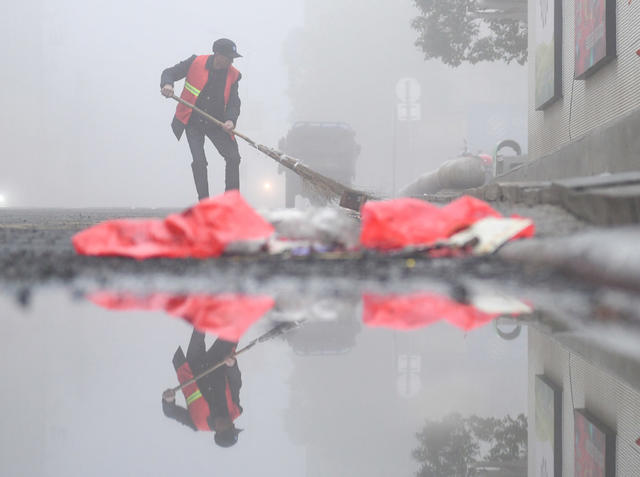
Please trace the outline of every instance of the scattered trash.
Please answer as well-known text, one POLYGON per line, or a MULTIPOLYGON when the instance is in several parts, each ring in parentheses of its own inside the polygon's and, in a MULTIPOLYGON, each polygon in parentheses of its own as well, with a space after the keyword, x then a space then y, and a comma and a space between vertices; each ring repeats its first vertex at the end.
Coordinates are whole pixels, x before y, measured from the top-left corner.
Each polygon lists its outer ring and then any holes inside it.
POLYGON ((274 307, 274 299, 268 296, 251 296, 230 294, 210 295, 175 295, 164 293, 155 293, 144 297, 127 294, 107 292, 97 292, 88 297, 90 301, 104 308, 112 310, 163 310, 170 315, 182 318, 202 332, 214 334, 220 338, 228 341, 237 342, 251 326, 274 307))
POLYGON ((107 221, 76 234, 72 240, 77 253, 84 255, 111 256, 121 256, 143 259, 158 257, 177 258, 204 258, 220 256, 230 243, 261 240, 265 242, 274 233, 274 228, 252 209, 237 191, 230 191, 217 197, 203 200, 193 207, 180 214, 173 214, 164 219, 135 220, 129 219, 107 221))
POLYGON ((472 243, 474 255, 483 255, 492 253, 505 243, 510 240, 532 236, 535 232, 533 223, 530 219, 516 218, 500 218, 488 217, 480 220, 466 229, 452 236, 448 240, 438 243, 460 247, 472 243))
MULTIPOLYGON (((367 203, 362 207, 362 225, 353 217, 333 207, 305 210, 288 209, 264 212, 264 218, 251 208, 237 191, 231 191, 212 199, 206 199, 181 214, 173 214, 165 219, 133 220, 113 220, 94 226, 75 235, 72 240, 77 253, 85 255, 120 256, 142 259, 162 257, 171 258, 209 258, 224 255, 257 255, 262 254, 300 256, 315 254, 330 258, 337 256, 348 258, 361 247, 402 256, 452 257, 472 254, 479 255, 492 253, 509 240, 533 236, 535 228, 531 220, 518 217, 504 218, 485 202, 467 195, 441 208, 422 200, 407 198, 367 203)), ((416 267, 415 262, 407 267, 416 267)))
POLYGON ((532 220, 519 218, 504 218, 484 201, 468 196, 464 196, 441 208, 419 199, 405 198, 379 202, 368 202, 362 208, 361 244, 365 247, 383 251, 400 250, 415 247, 439 247, 460 248, 472 243, 474 253, 480 254, 494 251, 505 242, 511 239, 529 237, 534 234, 535 230, 532 220))
POLYGON ((295 209, 283 209, 265 212, 263 216, 274 226, 277 238, 281 239, 323 244, 327 246, 337 245, 347 249, 351 249, 357 247, 359 243, 360 225, 356 219, 335 208, 327 207, 323 208, 313 208, 305 210, 295 209))

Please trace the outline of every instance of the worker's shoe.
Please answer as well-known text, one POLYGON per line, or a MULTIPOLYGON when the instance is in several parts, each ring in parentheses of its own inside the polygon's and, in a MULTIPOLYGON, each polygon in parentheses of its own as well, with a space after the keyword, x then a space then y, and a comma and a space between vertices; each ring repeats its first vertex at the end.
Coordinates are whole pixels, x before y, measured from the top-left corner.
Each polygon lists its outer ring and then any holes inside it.
POLYGON ((198 196, 198 201, 209 197, 209 192, 207 170, 207 166, 203 164, 193 163, 192 162, 191 167, 193 172, 194 180, 198 196))
POLYGON ((237 159, 234 158, 230 159, 225 159, 226 163, 225 170, 225 191, 234 190, 239 190, 240 186, 239 167, 240 162, 239 158, 237 159))

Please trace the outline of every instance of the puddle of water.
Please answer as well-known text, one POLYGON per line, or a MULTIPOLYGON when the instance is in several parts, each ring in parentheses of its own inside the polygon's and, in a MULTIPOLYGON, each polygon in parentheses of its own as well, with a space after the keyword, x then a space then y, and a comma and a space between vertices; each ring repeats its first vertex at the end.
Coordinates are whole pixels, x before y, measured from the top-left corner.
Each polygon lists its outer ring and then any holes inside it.
MULTIPOLYGON (((182 295, 173 293, 138 295, 102 291, 76 300, 56 290, 38 292, 27 309, 0 294, 1 328, 3 339, 3 404, 7 410, 1 432, 0 475, 168 475, 179 472, 217 472, 235 475, 331 476, 414 475, 421 465, 414 450, 422 448, 424 455, 437 455, 443 440, 459 431, 471 441, 471 465, 467 471, 495 466, 486 463, 493 444, 481 434, 495 435, 499 427, 508 424, 526 436, 526 422, 517 420, 517 415, 532 415, 532 375, 549 370, 540 355, 553 331, 553 321, 542 318, 524 301, 496 294, 448 296, 429 291, 408 294, 360 293, 327 296, 208 294, 182 295), (178 346, 186 352, 196 374, 221 358, 194 359, 188 348, 194 327, 206 332, 206 347, 219 346, 223 338, 243 348, 283 322, 294 324, 259 342, 237 357, 237 366, 224 366, 200 381, 206 401, 219 392, 206 391, 233 369, 242 374, 238 400, 243 410, 233 425, 242 430, 235 445, 225 449, 214 444, 214 432, 195 432, 177 420, 194 423, 181 392, 176 393, 176 404, 183 409, 178 420, 163 413, 162 392, 179 384, 172 360, 178 346), (533 348, 527 324, 536 326, 533 348)), ((526 475, 525 460, 513 463, 517 475, 526 475)), ((521 440, 521 458, 527 445, 521 440)))

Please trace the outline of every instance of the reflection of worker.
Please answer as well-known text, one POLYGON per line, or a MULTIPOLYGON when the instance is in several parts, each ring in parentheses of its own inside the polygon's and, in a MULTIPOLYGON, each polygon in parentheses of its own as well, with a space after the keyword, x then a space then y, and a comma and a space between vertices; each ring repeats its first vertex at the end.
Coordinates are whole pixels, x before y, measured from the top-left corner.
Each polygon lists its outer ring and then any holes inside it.
POLYGON ((241 160, 236 139, 229 133, 235 128, 240 112, 241 102, 238 93, 238 83, 242 76, 232 65, 234 59, 241 56, 237 52, 235 42, 224 38, 215 41, 213 45, 213 55, 195 55, 163 71, 161 77, 161 93, 170 98, 174 93, 174 82, 186 77, 184 88, 181 95, 182 99, 196 106, 225 124, 223 128, 216 126, 190 108, 179 103, 171 127, 179 140, 185 130, 192 157, 192 169, 199 200, 208 197, 209 193, 206 156, 204 151, 205 135, 209 138, 226 162, 226 190, 239 189, 239 165, 241 160))
POLYGON ((224 360, 225 365, 182 389, 189 409, 185 409, 175 404, 175 393, 170 389, 163 393, 163 411, 165 415, 197 431, 215 431, 215 443, 222 447, 229 447, 235 444, 240 430, 235 428, 234 421, 243 411, 239 401, 239 392, 242 384, 240 371, 236 360, 231 356, 235 351, 237 343, 217 339, 207 352, 203 335, 200 331, 194 330, 188 348, 186 358, 180 346, 175 354, 172 362, 178 375, 178 380, 183 383, 224 360))

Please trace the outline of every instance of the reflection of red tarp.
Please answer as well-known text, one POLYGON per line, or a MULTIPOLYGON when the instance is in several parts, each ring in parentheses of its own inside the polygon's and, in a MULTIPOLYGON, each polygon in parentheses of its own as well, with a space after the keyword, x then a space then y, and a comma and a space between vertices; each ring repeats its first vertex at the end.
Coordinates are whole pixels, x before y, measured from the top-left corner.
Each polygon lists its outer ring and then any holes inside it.
POLYGON ((73 237, 73 244, 77 252, 84 255, 115 256, 123 256, 141 259, 156 257, 178 258, 193 257, 197 258, 216 257, 223 253, 227 245, 233 242, 268 238, 274 231, 273 227, 252 209, 237 191, 230 191, 220 196, 202 201, 193 207, 180 214, 172 214, 165 219, 131 220, 126 219, 107 221, 80 232, 73 237))
MULTIPOLYGON (((419 199, 405 198, 376 202, 366 202, 361 211, 362 220, 361 243, 364 247, 382 250, 400 249, 409 246, 430 245, 439 240, 445 239, 486 217, 501 217, 501 214, 494 210, 485 202, 469 196, 464 196, 441 208, 419 199)), ((516 238, 533 236, 534 230, 533 226, 520 233, 516 238)))
POLYGON ((482 326, 496 318, 500 315, 483 312, 471 305, 461 304, 443 296, 424 293, 417 293, 409 295, 378 295, 364 294, 363 299, 363 320, 366 325, 373 327, 382 327, 401 330, 410 330, 427 326, 441 320, 446 321, 466 331, 482 326))
POLYGON ((200 331, 213 334, 224 340, 238 342, 251 325, 267 313, 274 305, 274 300, 267 296, 249 296, 228 294, 214 295, 189 295, 185 296, 157 293, 144 297, 139 297, 129 294, 121 294, 106 292, 98 292, 90 296, 90 300, 101 307, 113 310, 163 310, 171 315, 183 318, 200 331))

